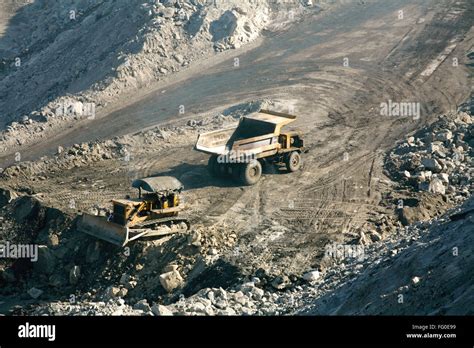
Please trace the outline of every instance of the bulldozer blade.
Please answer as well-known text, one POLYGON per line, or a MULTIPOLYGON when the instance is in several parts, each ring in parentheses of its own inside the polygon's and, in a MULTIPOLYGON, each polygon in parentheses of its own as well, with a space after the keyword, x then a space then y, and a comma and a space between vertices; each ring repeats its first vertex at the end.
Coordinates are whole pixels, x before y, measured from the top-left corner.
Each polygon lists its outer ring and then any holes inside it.
POLYGON ((119 225, 115 223, 107 221, 106 217, 95 216, 84 214, 79 221, 78 227, 79 231, 90 235, 108 242, 122 247, 126 245, 129 241, 129 228, 124 226, 119 225))
POLYGON ((146 223, 141 226, 138 225, 133 228, 126 227, 109 221, 104 217, 90 215, 84 214, 79 221, 78 228, 79 231, 90 235, 118 246, 122 247, 133 241, 143 237, 154 237, 165 236, 189 230, 190 226, 188 220, 184 218, 179 218, 173 217, 154 220, 146 223), (176 222, 186 226, 180 230, 178 226, 171 228, 164 229, 164 224, 176 222), (162 229, 157 229, 150 226, 163 224, 162 229))
MULTIPOLYGON (((188 219, 184 217, 175 217, 170 217, 152 220, 138 225, 135 227, 142 228, 146 228, 149 230, 145 237, 157 237, 164 236, 186 232, 190 230, 190 223, 188 219)), ((134 228, 129 230, 131 235, 135 234, 137 230, 134 228)))

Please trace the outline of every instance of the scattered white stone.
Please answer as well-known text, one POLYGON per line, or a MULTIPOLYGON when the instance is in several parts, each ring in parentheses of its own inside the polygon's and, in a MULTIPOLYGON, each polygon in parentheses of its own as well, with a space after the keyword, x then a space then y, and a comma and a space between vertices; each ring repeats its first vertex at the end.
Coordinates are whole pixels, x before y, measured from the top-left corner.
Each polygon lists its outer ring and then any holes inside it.
POLYGON ((428 191, 435 194, 445 194, 446 192, 446 188, 441 180, 437 178, 435 178, 430 182, 429 186, 428 191))
POLYGON ((311 271, 303 275, 303 279, 309 282, 313 282, 317 281, 320 277, 320 272, 316 270, 315 271, 311 271))
POLYGON ((151 308, 152 313, 156 316, 173 316, 173 312, 167 307, 163 305, 158 304, 154 304, 151 308))
POLYGON ((446 173, 441 173, 440 172, 439 177, 443 183, 448 184, 449 184, 449 175, 446 173))
POLYGON ((449 130, 445 130, 436 134, 435 139, 441 141, 446 141, 452 139, 453 135, 451 131, 449 130))

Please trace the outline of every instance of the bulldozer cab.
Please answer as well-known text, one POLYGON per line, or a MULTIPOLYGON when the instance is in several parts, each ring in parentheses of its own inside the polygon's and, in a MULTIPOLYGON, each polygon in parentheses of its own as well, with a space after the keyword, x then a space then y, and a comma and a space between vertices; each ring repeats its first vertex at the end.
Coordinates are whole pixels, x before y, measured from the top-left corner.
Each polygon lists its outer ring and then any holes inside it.
POLYGON ((153 177, 151 178, 139 179, 132 181, 132 187, 139 190, 139 194, 140 196, 144 190, 146 195, 150 193, 162 194, 168 192, 175 192, 180 193, 184 189, 183 185, 180 181, 173 177, 153 177))
POLYGON ((138 200, 144 202, 149 205, 149 210, 166 209, 179 206, 179 195, 183 189, 183 185, 176 178, 170 177, 156 177, 154 178, 139 179, 132 182, 132 187, 137 188, 139 192, 138 200))
POLYGON ((145 202, 149 210, 166 209, 179 206, 179 196, 177 192, 164 192, 162 193, 140 193, 140 201, 145 202))
POLYGON ((159 214, 158 212, 164 214, 171 209, 179 207, 179 194, 182 190, 183 186, 177 179, 169 177, 158 177, 154 178, 149 178, 134 180, 131 187, 138 189, 138 197, 131 199, 123 199, 113 200, 113 212, 111 220, 112 221, 123 226, 136 224, 145 221, 150 218, 152 214, 159 214))
POLYGON ((79 223, 79 230, 83 232, 117 245, 122 246, 133 240, 144 237, 159 236, 175 233, 180 229, 189 230, 189 223, 186 218, 179 218, 178 215, 181 210, 179 196, 184 187, 177 179, 170 177, 157 177, 136 180, 132 183, 132 187, 138 189, 138 197, 113 200, 113 213, 108 218, 84 214, 79 223))

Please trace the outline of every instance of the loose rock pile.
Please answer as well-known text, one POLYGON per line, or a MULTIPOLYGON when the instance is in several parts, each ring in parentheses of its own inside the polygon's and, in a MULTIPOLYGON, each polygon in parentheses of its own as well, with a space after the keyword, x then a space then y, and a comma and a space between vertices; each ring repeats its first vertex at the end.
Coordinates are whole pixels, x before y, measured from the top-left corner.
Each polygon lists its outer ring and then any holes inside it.
POLYGON ((472 180, 474 172, 473 160, 474 152, 474 131, 473 118, 467 113, 462 112, 458 113, 452 113, 441 117, 428 127, 418 132, 396 147, 388 156, 386 160, 386 167, 396 179, 411 187, 416 191, 442 195, 456 202, 461 202, 473 192, 474 184, 472 180))
POLYGON ((47 177, 40 175, 53 169, 62 170, 83 166, 90 163, 113 158, 119 156, 121 148, 119 143, 111 141, 107 141, 102 143, 88 143, 76 144, 69 148, 58 147, 55 157, 45 157, 37 161, 33 162, 26 161, 22 162, 20 157, 17 165, 8 166, 1 174, 4 178, 11 178, 20 176, 27 176, 34 180, 45 180, 47 177))
POLYGON ((296 305, 294 294, 306 288, 300 286, 291 291, 281 292, 266 291, 260 287, 259 279, 256 278, 236 288, 227 291, 221 288, 205 288, 189 298, 182 297, 176 302, 167 306, 156 303, 150 304, 145 300, 141 300, 132 305, 127 305, 122 298, 117 297, 101 302, 83 302, 76 304, 59 302, 40 305, 27 313, 33 315, 145 315, 166 316, 170 315, 185 316, 211 316, 218 315, 222 316, 243 315, 279 315, 287 313, 296 305))

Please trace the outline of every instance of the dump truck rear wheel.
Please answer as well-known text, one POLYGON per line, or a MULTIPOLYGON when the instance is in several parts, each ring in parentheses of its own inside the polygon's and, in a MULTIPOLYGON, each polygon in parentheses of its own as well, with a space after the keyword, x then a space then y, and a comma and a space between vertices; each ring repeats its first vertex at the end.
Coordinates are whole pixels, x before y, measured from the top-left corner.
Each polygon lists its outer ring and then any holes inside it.
POLYGON ((229 169, 227 164, 223 163, 218 163, 217 166, 218 177, 222 178, 226 178, 229 177, 229 169))
POLYGON ((218 168, 219 164, 217 160, 217 156, 214 155, 210 157, 208 161, 208 168, 209 172, 212 176, 217 177, 219 176, 219 173, 218 168))
POLYGON ((240 180, 242 169, 243 166, 240 164, 234 164, 232 167, 232 176, 233 180, 238 181, 240 180))
POLYGON ((262 173, 262 167, 259 161, 255 160, 248 163, 244 164, 241 170, 241 180, 244 185, 254 185, 260 180, 262 173))
POLYGON ((286 166, 288 171, 291 172, 295 172, 299 170, 301 166, 302 162, 300 153, 296 151, 294 151, 289 154, 288 155, 286 159, 286 166))

